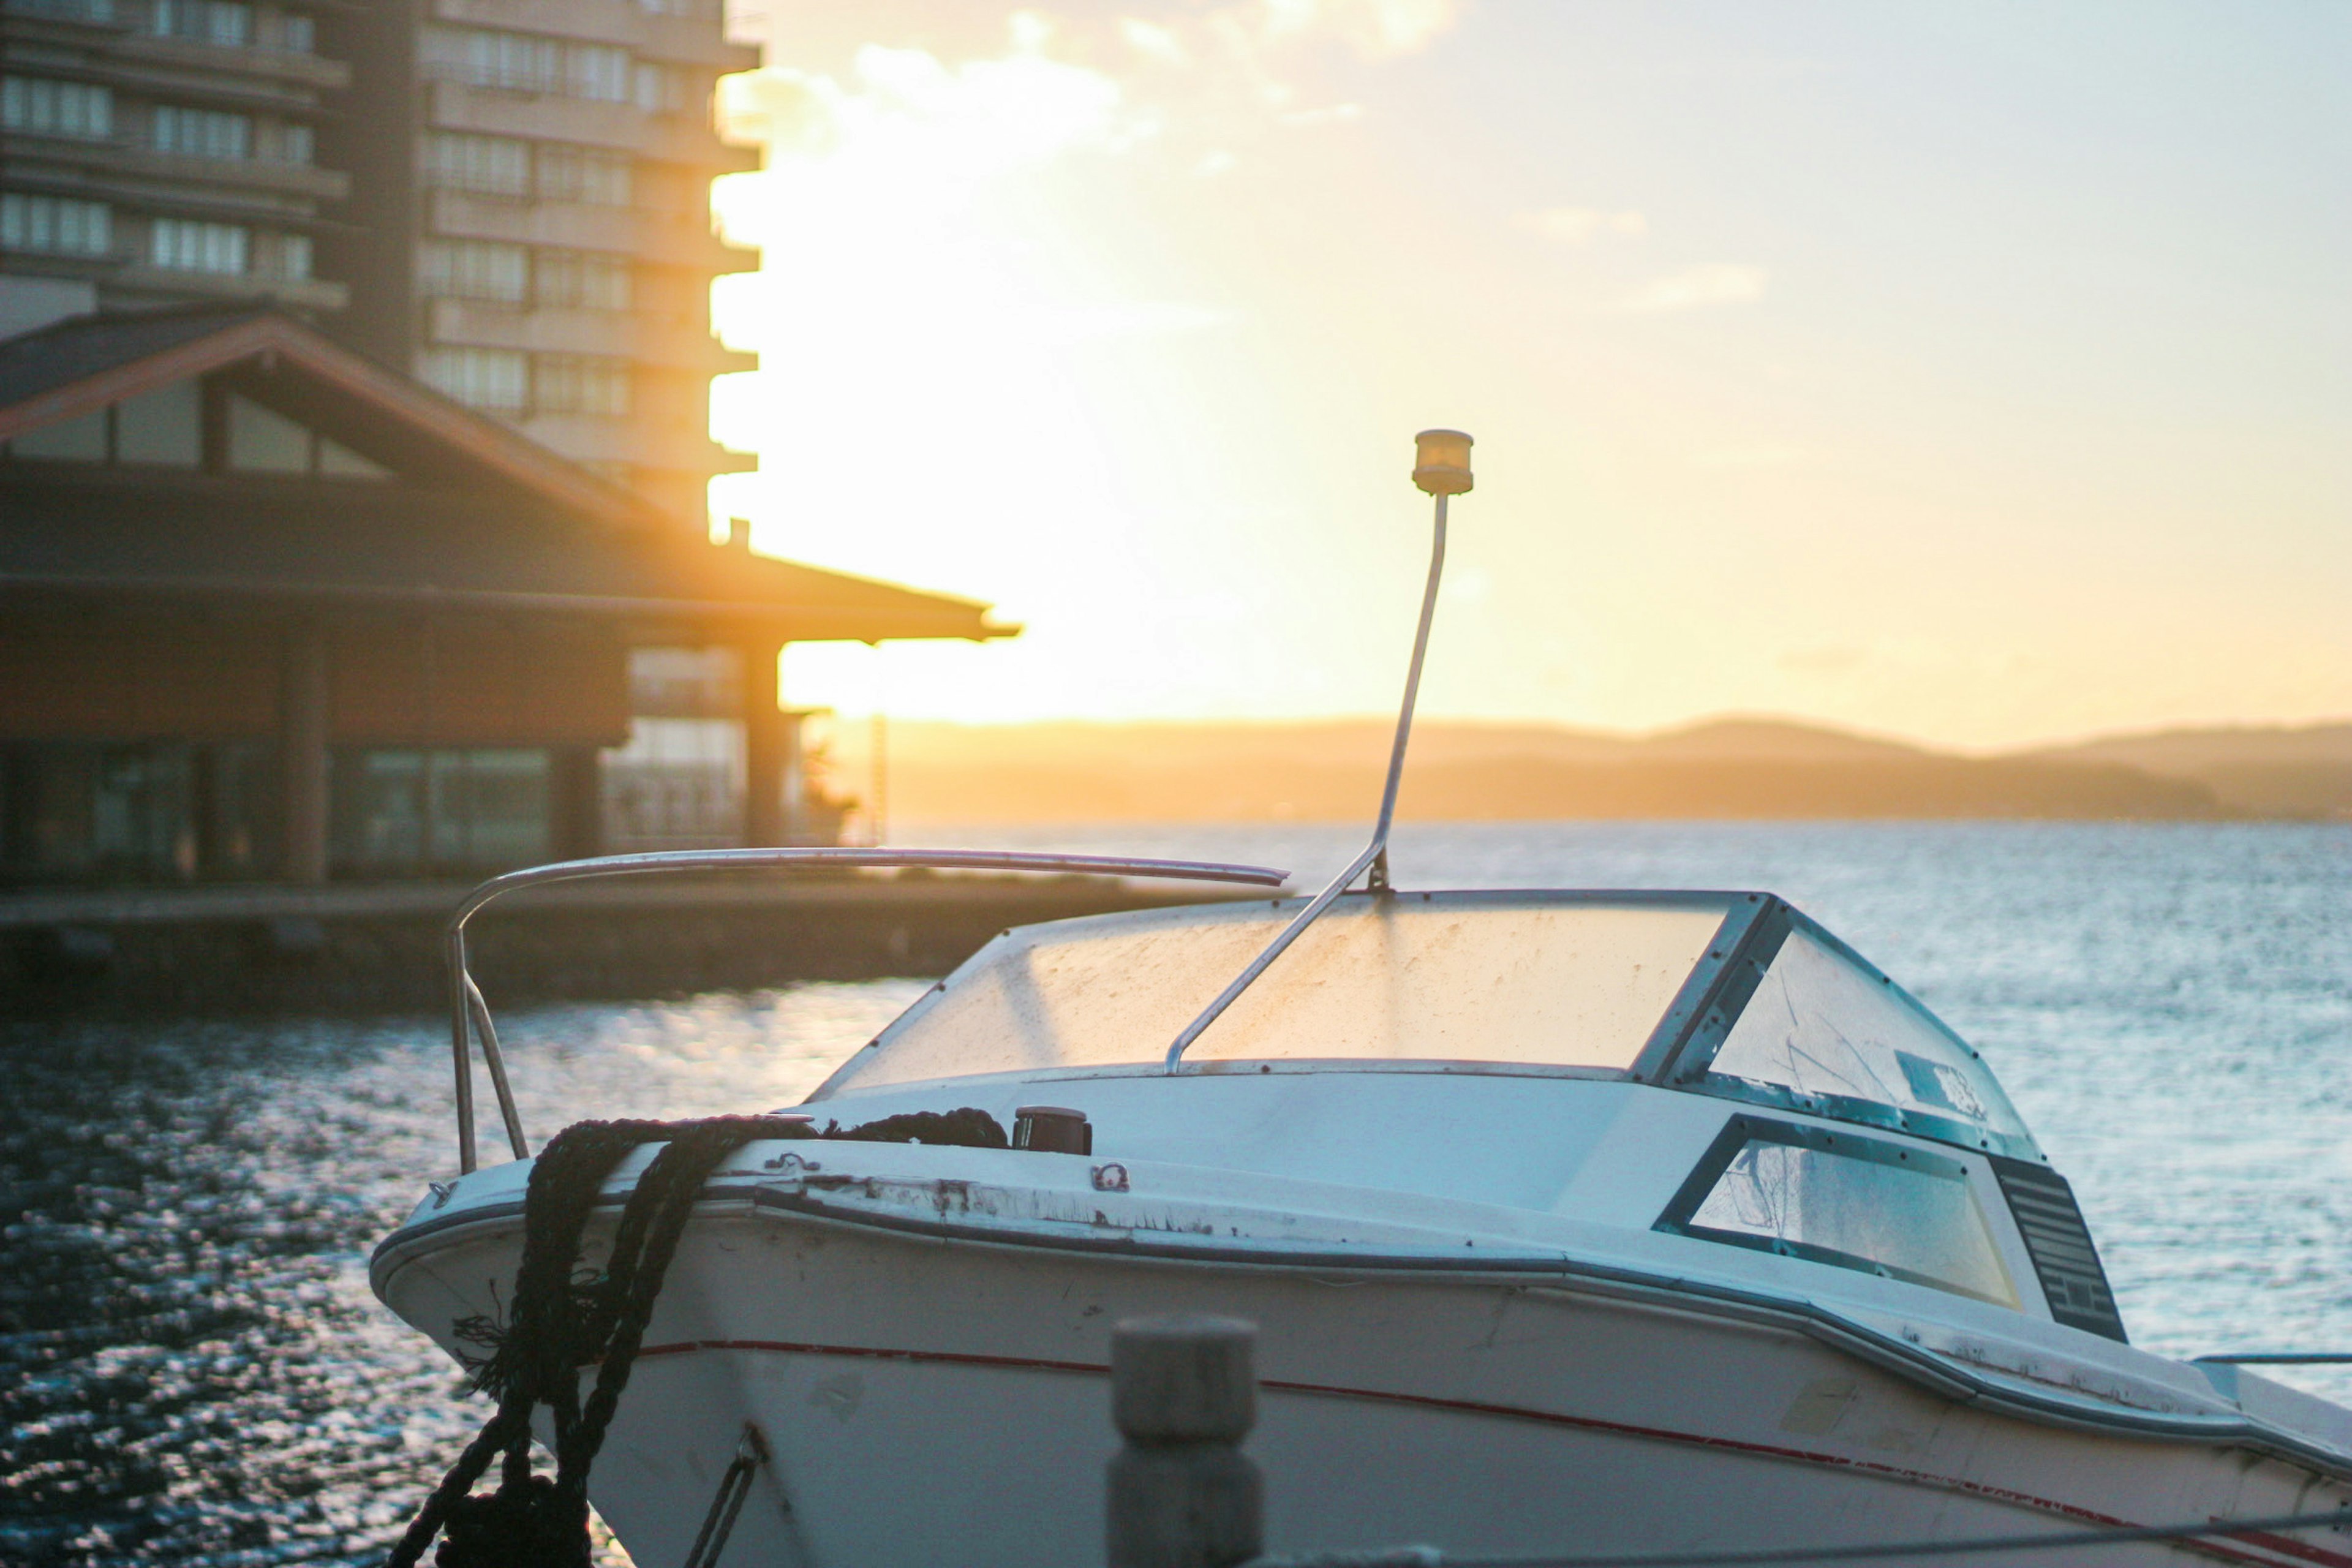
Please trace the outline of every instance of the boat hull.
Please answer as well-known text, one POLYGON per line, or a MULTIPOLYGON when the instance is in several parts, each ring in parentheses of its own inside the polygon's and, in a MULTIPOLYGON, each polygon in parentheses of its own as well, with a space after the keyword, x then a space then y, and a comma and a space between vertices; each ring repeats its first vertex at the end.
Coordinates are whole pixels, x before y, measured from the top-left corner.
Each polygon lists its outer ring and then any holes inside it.
MULTIPOLYGON (((684 1561, 749 1423, 770 1452, 736 1524, 727 1560, 834 1568, 1100 1563, 1105 1467, 1118 1442, 1108 1419, 1108 1331, 1121 1317, 1183 1310, 1243 1316, 1259 1324, 1260 1421, 1247 1449, 1265 1473, 1268 1550, 1299 1552, 1427 1543, 1452 1554, 1732 1551, 1926 1540, 2315 1511, 2352 1505, 2343 1477, 2229 1444, 2170 1440, 2021 1418, 1940 1394, 1788 1321, 1727 1311, 1719 1302, 1496 1272, 1181 1260, 950 1238, 737 1204, 703 1211, 688 1227, 589 1489, 597 1508, 638 1563, 684 1561)), ((378 1290, 403 1318, 454 1351, 457 1319, 494 1310, 512 1281, 520 1230, 510 1219, 458 1226, 380 1258, 378 1290)), ((2203 1560, 2352 1565, 2352 1535, 2336 1531, 2286 1542, 2122 1545, 2069 1552, 2068 1563, 2112 1566, 2203 1560)))

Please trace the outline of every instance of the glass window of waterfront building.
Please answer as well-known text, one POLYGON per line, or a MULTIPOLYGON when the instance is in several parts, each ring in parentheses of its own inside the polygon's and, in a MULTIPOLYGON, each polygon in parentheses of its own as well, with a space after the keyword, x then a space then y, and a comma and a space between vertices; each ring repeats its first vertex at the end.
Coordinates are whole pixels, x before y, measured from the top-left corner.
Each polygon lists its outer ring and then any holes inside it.
POLYGON ((572 251, 543 250, 537 253, 535 298, 540 304, 555 307, 618 311, 630 310, 633 302, 632 270, 625 258, 572 251))
POLYGON ((308 124, 290 123, 280 126, 278 136, 278 161, 289 164, 308 165, 314 162, 316 143, 314 129, 308 124))
POLYGON ((151 226, 150 259, 154 266, 164 268, 220 274, 241 274, 247 270, 250 235, 242 226, 192 220, 159 218, 151 226))
POLYGON ((518 351, 442 344, 427 350, 418 359, 416 374, 430 386, 467 406, 496 413, 520 413, 528 405, 530 374, 529 357, 518 351))
POLYGON ((426 75, 477 87, 538 94, 558 94, 595 101, 626 103, 631 98, 631 58, 625 48, 479 27, 437 26, 425 28, 420 55, 426 75))
POLYGON ((292 281, 305 280, 312 276, 314 255, 312 240, 306 235, 287 234, 278 237, 279 274, 282 279, 292 281))
POLYGON ((333 868, 338 875, 392 877, 484 870, 544 859, 549 852, 551 797, 548 753, 540 750, 508 748, 468 749, 355 748, 337 752, 333 761, 331 814, 333 868))
POLYGON ((436 187, 512 197, 528 197, 531 189, 530 143, 520 140, 499 136, 434 132, 422 140, 419 164, 425 183, 436 187))
POLYGON ((560 143, 541 144, 537 155, 537 194, 545 200, 628 207, 634 201, 633 160, 626 155, 560 143))
POLYGON ((314 19, 307 16, 290 14, 282 17, 280 24, 279 45, 287 52, 308 54, 315 51, 316 30, 314 19))
POLYGON ((243 47, 251 43, 253 36, 253 7, 235 0, 152 0, 151 14, 152 31, 159 36, 199 41, 225 47, 243 47))
POLYGON ((523 247, 499 242, 473 240, 432 240, 420 245, 417 253, 417 277, 419 290, 427 295, 521 305, 529 296, 530 256, 523 247))
POLYGON ((194 743, 165 742, 131 744, 17 743, 0 748, 0 874, 22 881, 173 881, 202 878, 248 879, 267 873, 274 851, 275 769, 269 746, 258 742, 194 743))
POLYGON ((0 245, 11 249, 74 256, 103 256, 111 250, 110 208, 104 203, 12 192, 0 195, 0 245))
POLYGON ((188 156, 239 161, 252 157, 253 128, 251 118, 243 114, 158 104, 151 115, 151 142, 155 151, 188 156))
POLYGON ((189 468, 196 467, 201 460, 201 397, 199 382, 190 379, 173 383, 123 401, 115 407, 115 458, 118 462, 189 468))
POLYGON ((103 86, 12 75, 0 81, 0 122, 6 130, 30 134, 103 141, 112 135, 112 101, 110 89, 103 86))
POLYGON ((540 411, 554 413, 573 413, 625 417, 633 404, 629 362, 581 355, 540 355, 534 366, 533 403, 540 411))
POLYGON ((98 409, 76 417, 41 426, 18 435, 6 444, 10 457, 60 461, 103 462, 107 456, 107 410, 98 409))
POLYGON ((227 463, 232 471, 301 474, 311 468, 310 432, 302 425, 247 398, 232 395, 227 400, 227 463))

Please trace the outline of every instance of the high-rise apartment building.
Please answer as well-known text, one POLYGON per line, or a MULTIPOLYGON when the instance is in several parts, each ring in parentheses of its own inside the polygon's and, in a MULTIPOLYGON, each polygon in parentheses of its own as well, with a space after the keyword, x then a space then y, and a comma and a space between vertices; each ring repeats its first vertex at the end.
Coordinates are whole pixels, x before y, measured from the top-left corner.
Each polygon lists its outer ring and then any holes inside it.
POLYGON ((375 0, 320 16, 321 47, 355 67, 344 114, 321 131, 321 157, 354 177, 343 227, 320 237, 321 272, 355 280, 351 306, 331 331, 697 524, 704 518, 709 477, 750 461, 730 458, 708 438, 709 379, 754 362, 721 350, 711 336, 709 289, 714 275, 749 268, 753 256, 721 245, 712 231, 709 187, 714 175, 756 165, 756 153, 724 146, 712 127, 716 79, 757 65, 757 49, 726 42, 720 0, 375 0))
POLYGON ((708 193, 714 175, 755 165, 756 153, 724 146, 712 126, 717 77, 757 64, 757 50, 726 42, 720 0, 1 0, 6 145, 0 161, 0 336, 80 310, 271 296, 338 338, 699 524, 710 476, 743 466, 708 438, 709 378, 752 364, 711 337, 710 279, 754 262, 714 237, 708 193))
POLYGON ((321 275, 318 240, 352 181, 320 159, 320 126, 351 78, 351 67, 320 53, 316 7, 263 0, 7 0, 0 10, 0 336, 91 309, 273 296, 299 310, 332 313, 345 305, 353 285, 321 275))

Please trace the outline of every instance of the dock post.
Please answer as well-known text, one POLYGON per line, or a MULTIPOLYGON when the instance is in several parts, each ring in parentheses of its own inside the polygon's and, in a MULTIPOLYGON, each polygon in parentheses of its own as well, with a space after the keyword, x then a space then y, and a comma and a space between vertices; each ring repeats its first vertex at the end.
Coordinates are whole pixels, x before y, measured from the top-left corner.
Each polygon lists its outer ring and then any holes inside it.
POLYGON ((1255 1324, 1236 1319, 1200 1315, 1170 1315, 1121 1321, 1114 1329, 1111 1342, 1112 1414, 1125 1442, 1108 1467, 1107 1548, 1109 1568, 1232 1568, 1260 1554, 1263 1539, 1263 1487, 1259 1470, 1237 1447, 1255 1424, 1255 1324))

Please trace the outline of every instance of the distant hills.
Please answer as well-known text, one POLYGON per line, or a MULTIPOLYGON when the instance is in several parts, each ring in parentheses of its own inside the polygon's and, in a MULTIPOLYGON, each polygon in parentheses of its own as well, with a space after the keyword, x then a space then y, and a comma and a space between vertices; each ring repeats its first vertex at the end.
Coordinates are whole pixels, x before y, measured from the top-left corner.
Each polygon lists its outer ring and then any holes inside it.
MULTIPOLYGON (((1549 726, 1429 722, 1418 727, 1400 809, 1403 816, 1451 820, 1592 818, 1978 818, 2108 820, 2352 818, 2352 722, 2296 728, 2225 728, 2171 731, 1990 757, 1960 756, 1894 741, 1775 719, 1728 718, 1635 737, 1549 726)), ((988 727, 902 721, 890 726, 888 769, 891 817, 970 822, 1360 820, 1375 807, 1391 729, 1385 720, 1287 723, 1042 723, 988 727)), ((847 789, 862 784, 863 758, 843 757, 847 789)))

